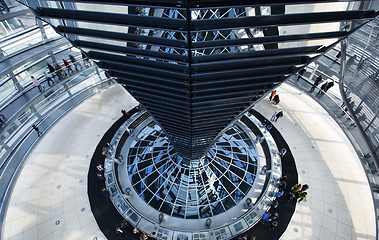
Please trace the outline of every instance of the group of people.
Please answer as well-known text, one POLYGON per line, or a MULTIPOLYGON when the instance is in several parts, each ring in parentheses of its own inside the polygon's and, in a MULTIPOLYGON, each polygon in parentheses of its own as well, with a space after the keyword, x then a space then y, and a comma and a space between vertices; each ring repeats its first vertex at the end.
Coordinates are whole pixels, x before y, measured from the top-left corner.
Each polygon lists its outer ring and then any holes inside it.
POLYGON ((146 240, 148 239, 148 235, 142 232, 138 229, 136 228, 132 228, 132 226, 124 219, 123 219, 120 225, 115 227, 116 234, 119 238, 120 239, 130 239, 125 237, 127 237, 131 235, 132 234, 128 235, 127 232, 131 233, 131 232, 133 233, 132 237, 133 236, 131 240, 146 240))
POLYGON ((270 101, 274 101, 272 102, 276 105, 280 102, 279 95, 280 94, 277 94, 276 90, 273 90, 270 95, 269 98, 270 101))
MULTIPOLYGON (((134 228, 124 219, 123 219, 120 224, 115 226, 115 232, 119 239, 127 239, 124 237, 128 237, 132 236, 131 240, 146 240, 148 239, 148 235, 136 228, 134 228)), ((109 193, 104 183, 105 179, 104 174, 104 167, 100 162, 96 167, 96 174, 98 178, 102 183, 101 191, 105 198, 109 200, 109 193)), ((107 143, 102 147, 101 151, 103 156, 106 155, 108 151, 111 147, 109 143, 107 143)))
POLYGON ((283 117, 283 111, 281 110, 279 111, 275 111, 271 118, 271 121, 277 122, 277 120, 281 117, 283 117))
POLYGON ((308 188, 309 190, 309 185, 305 184, 295 184, 291 189, 287 196, 287 203, 292 201, 296 201, 300 202, 306 199, 308 194, 306 191, 308 188))
MULTIPOLYGON (((69 61, 62 59, 62 60, 64 67, 63 67, 58 63, 55 64, 55 67, 53 66, 49 63, 47 63, 47 66, 49 70, 49 72, 45 71, 44 73, 43 71, 44 78, 47 82, 48 86, 50 86, 54 84, 56 79, 55 80, 56 76, 57 76, 59 80, 63 80, 63 78, 68 76, 74 73, 73 67, 75 67, 76 72, 77 71, 81 70, 85 67, 87 67, 91 65, 91 64, 87 56, 82 52, 83 66, 72 54, 68 55, 69 59, 69 61)), ((31 75, 31 79, 34 85, 38 88, 39 92, 43 92, 44 88, 38 79, 31 75)))
POLYGON ((286 203, 288 203, 292 201, 296 201, 300 202, 307 198, 307 194, 306 190, 309 189, 309 185, 305 184, 301 185, 302 184, 296 184, 289 190, 288 194, 285 194, 285 193, 287 186, 287 176, 285 175, 279 180, 278 187, 279 191, 275 194, 276 199, 273 201, 270 208, 262 217, 261 224, 265 225, 269 224, 269 230, 273 230, 278 226, 278 222, 279 214, 277 210, 279 203, 278 199, 286 195, 287 199, 286 203))
MULTIPOLYGON (((318 93, 317 94, 317 95, 321 95, 327 92, 330 88, 334 86, 334 82, 333 80, 331 81, 326 81, 321 87, 318 93)), ((320 84, 322 80, 322 76, 320 74, 316 79, 312 86, 310 90, 310 92, 313 92, 316 87, 320 84)))

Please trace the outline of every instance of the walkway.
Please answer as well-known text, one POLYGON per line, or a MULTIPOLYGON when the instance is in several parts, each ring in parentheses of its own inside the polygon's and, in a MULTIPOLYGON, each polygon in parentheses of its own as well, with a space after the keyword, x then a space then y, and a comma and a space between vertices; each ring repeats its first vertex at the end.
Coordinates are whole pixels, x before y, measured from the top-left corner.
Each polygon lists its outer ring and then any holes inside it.
MULTIPOLYGON (((87 176, 89 163, 94 150, 105 131, 121 116, 120 110, 124 108, 128 110, 137 104, 119 85, 94 96, 77 107, 41 138, 40 142, 30 155, 15 187, 9 205, 2 237, 7 240, 24 239, 96 239, 104 239, 91 213, 87 195, 87 176)), ((284 117, 274 124, 286 140, 295 158, 301 183, 306 183, 310 185, 308 201, 297 204, 296 211, 283 239, 375 239, 375 219, 371 193, 360 161, 343 132, 325 110, 310 97, 287 84, 283 84, 278 90, 282 101, 275 107, 265 98, 254 108, 269 119, 276 109, 283 109, 284 117)))
POLYGON ((330 115, 317 103, 311 97, 297 89, 287 84, 283 84, 277 91, 281 100, 279 105, 272 105, 267 98, 256 105, 255 109, 269 119, 275 110, 283 110, 284 116, 275 125, 287 142, 295 159, 299 175, 299 182, 309 184, 308 197, 307 201, 298 204, 291 223, 282 239, 375 239, 375 216, 371 192, 362 166, 358 157, 348 139, 330 115))
POLYGON ((105 239, 95 223, 89 204, 87 194, 87 176, 89 163, 94 150, 102 136, 121 115, 120 109, 129 109, 136 105, 136 101, 125 92, 121 86, 117 85, 91 98, 80 105, 67 115, 45 135, 41 137, 41 141, 31 153, 14 189, 7 213, 2 239, 31 239, 35 240, 70 239, 92 239, 96 236, 100 239, 105 239))

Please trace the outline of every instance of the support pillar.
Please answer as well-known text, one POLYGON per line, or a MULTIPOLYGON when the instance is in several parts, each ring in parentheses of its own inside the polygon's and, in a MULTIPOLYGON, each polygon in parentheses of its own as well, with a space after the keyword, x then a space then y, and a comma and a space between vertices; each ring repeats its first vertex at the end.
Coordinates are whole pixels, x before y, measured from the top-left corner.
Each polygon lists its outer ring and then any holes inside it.
POLYGON ((47 40, 47 36, 42 22, 40 19, 36 18, 36 21, 40 30, 42 37, 43 41, 46 41, 47 40))
POLYGON ((38 119, 41 119, 42 117, 42 115, 38 112, 34 106, 33 104, 32 106, 30 106, 31 111, 36 115, 38 119))
POLYGON ((20 92, 24 90, 24 87, 22 87, 12 71, 9 73, 10 78, 12 79, 13 83, 18 91, 20 91, 20 92))

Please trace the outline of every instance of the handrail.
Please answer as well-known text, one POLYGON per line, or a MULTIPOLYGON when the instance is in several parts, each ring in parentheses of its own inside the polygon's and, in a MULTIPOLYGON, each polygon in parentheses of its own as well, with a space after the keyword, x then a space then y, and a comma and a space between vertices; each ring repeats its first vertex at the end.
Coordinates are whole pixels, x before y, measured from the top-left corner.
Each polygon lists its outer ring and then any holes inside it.
MULTIPOLYGON (((19 97, 26 92, 32 89, 33 88, 33 84, 30 80, 29 82, 24 88, 22 91, 17 91, 16 94, 10 95, 5 98, 1 101, 0 106, 0 111, 2 111, 8 104, 8 103, 13 101, 19 97)), ((46 56, 34 62, 25 69, 27 69, 34 66, 34 65, 40 63, 50 57, 46 56)), ((54 53, 57 54, 73 47, 71 46, 68 47, 63 49, 56 52, 54 53)), ((26 78, 30 79, 30 76, 36 75, 34 74, 35 73, 31 74, 25 78, 22 79, 18 82, 23 82, 26 78)), ((3 81, 3 84, 7 83, 6 82, 11 80, 11 78, 9 77, 3 81)), ((19 71, 14 73, 14 75, 17 75, 26 70, 24 69, 25 70, 19 71)), ((13 87, 17 89, 16 85, 13 83, 12 85, 7 88, 9 88, 13 87)), ((45 72, 49 70, 45 68, 47 67, 44 67, 36 71, 40 71, 41 69, 45 69, 45 72)), ((37 76, 37 79, 41 79, 42 75, 41 74, 37 76)), ((78 62, 82 62, 84 60, 80 59, 76 61, 78 62)), ((42 83, 47 81, 44 80, 42 83)), ((54 73, 56 72, 55 70, 54 73)), ((5 91, 7 90, 2 90, 5 91)))
MULTIPOLYGON (((29 108, 39 101, 46 97, 41 93, 34 97, 17 111, 10 117, 7 120, 2 127, 0 133, 0 135, 4 133, 8 128, 12 126, 12 125, 25 111, 25 109, 29 108)), ((90 68, 94 69, 97 67, 93 66, 89 66, 91 67, 86 68, 81 71, 79 71, 75 74, 70 76, 63 80, 62 80, 50 88, 51 89, 57 89, 61 87, 74 77, 85 70, 92 69, 90 68)), ((4 143, 6 144, 11 138, 8 138, 4 143)), ((71 88, 75 86, 81 82, 79 82, 75 84, 71 88)), ((18 134, 14 132, 13 131, 12 135, 18 134)))
MULTIPOLYGON (((20 135, 21 140, 15 143, 16 145, 10 153, 6 156, 2 156, 0 159, 5 160, 0 167, 2 171, 0 175, 2 181, 2 185, 6 188, 2 192, 2 199, 0 207, 0 230, 4 226, 4 222, 5 210, 9 200, 9 195, 18 176, 26 158, 28 154, 38 141, 38 137, 35 137, 29 141, 25 141, 32 137, 32 133, 34 130, 28 128, 21 137, 20 135), (12 172, 8 174, 3 175, 4 172, 9 165, 11 161, 15 164, 15 168, 11 168, 12 172), (18 151, 23 156, 20 158, 14 158, 18 151), (27 149, 23 149, 23 144, 27 144, 27 149), (5 161, 6 165, 4 166, 5 161)), ((60 119, 74 107, 89 97, 101 90, 111 86, 114 82, 112 78, 108 78, 110 79, 103 80, 95 84, 88 85, 80 91, 61 102, 59 106, 64 108, 66 107, 65 111, 54 117, 52 114, 55 112, 56 108, 49 111, 45 117, 39 122, 46 121, 47 125, 45 129, 47 129, 51 127, 60 119), (71 103, 70 100, 75 99, 76 101, 71 103), (53 118, 49 119, 51 115, 53 118)), ((0 236, 1 239, 1 233, 0 236)))

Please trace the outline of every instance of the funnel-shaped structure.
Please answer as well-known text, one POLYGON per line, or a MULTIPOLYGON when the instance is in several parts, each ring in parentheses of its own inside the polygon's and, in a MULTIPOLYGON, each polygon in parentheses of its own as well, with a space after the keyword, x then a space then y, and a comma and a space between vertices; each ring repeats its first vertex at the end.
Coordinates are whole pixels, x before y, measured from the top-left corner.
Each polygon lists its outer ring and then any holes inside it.
POLYGON ((346 3, 346 9, 335 9, 334 1, 328 1, 323 8, 309 7, 315 11, 304 11, 304 6, 322 1, 270 1, 263 6, 260 1, 214 1, 210 0, 198 1, 185 0, 123 1, 27 1, 37 15, 47 20, 76 46, 83 50, 132 94, 138 100, 161 127, 182 157, 188 160, 201 158, 228 126, 230 126, 257 101, 286 78, 300 69, 367 20, 376 16, 376 12, 361 9, 358 2, 346 3))

